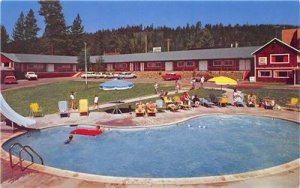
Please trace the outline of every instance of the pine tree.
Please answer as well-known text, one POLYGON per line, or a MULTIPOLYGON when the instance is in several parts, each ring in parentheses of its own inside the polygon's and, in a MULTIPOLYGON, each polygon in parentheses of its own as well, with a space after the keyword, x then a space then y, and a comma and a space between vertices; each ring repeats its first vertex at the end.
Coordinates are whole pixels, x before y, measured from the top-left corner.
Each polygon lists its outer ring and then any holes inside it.
POLYGON ((40 29, 37 25, 37 21, 34 15, 34 13, 32 9, 30 9, 26 17, 25 22, 25 31, 24 36, 25 34, 25 40, 36 40, 37 38, 37 33, 40 29))
POLYGON ((69 45, 70 54, 73 55, 78 55, 83 47, 84 47, 83 38, 84 32, 84 28, 82 25, 82 21, 78 13, 75 19, 74 19, 72 27, 71 25, 71 30, 69 39, 70 41, 69 40, 70 47, 69 45))
POLYGON ((9 35, 8 35, 6 30, 4 26, 2 24, 1 26, 1 47, 0 51, 2 52, 7 50, 7 44, 9 40, 9 35))
POLYGON ((41 6, 39 12, 40 15, 44 17, 45 25, 45 30, 43 36, 47 40, 48 40, 50 44, 46 47, 50 50, 52 54, 60 54, 67 55, 67 50, 66 46, 67 42, 67 28, 65 22, 64 16, 62 12, 62 8, 59 1, 57 0, 53 0, 55 1, 39 1, 39 2, 41 6))
POLYGON ((17 42, 20 41, 24 41, 25 39, 25 21, 23 12, 21 12, 19 17, 17 21, 13 30, 13 40, 17 42))

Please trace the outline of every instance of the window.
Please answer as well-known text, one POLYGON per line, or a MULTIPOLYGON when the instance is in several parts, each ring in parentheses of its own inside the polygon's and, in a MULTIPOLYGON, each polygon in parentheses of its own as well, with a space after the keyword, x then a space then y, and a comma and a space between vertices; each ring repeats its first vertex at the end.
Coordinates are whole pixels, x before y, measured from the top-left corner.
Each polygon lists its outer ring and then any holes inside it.
POLYGON ((146 64, 148 68, 160 68, 161 66, 161 62, 150 62, 152 63, 148 63, 146 64))
POLYGON ((63 65, 58 64, 54 65, 55 67, 55 72, 72 72, 72 66, 70 65, 63 65))
POLYGON ((126 68, 127 66, 127 64, 126 63, 123 63, 119 64, 115 64, 115 68, 118 69, 126 68))
POLYGON ((259 57, 258 62, 259 65, 266 65, 267 63, 267 57, 259 57))
POLYGON ((218 60, 214 60, 216 61, 213 61, 213 66, 222 66, 222 61, 218 60))
POLYGON ((44 72, 45 71, 44 66, 44 64, 27 64, 27 71, 38 72, 44 72))
POLYGON ((224 66, 233 66, 233 61, 231 60, 225 60, 223 63, 224 66))
POLYGON ((274 71, 274 77, 277 78, 289 78, 289 76, 292 71, 274 71))
POLYGON ((258 77, 272 77, 272 71, 270 70, 259 70, 258 73, 258 77))
POLYGON ((289 63, 289 54, 271 54, 270 57, 270 63, 276 64, 281 63, 289 63))
POLYGON ((187 61, 189 62, 184 62, 186 63, 186 67, 194 67, 194 62, 192 61, 187 61))
POLYGON ((184 67, 184 63, 186 62, 180 61, 178 62, 177 63, 177 67, 184 67))
POLYGON ((177 62, 177 67, 194 67, 195 64, 194 61, 181 61, 177 62))

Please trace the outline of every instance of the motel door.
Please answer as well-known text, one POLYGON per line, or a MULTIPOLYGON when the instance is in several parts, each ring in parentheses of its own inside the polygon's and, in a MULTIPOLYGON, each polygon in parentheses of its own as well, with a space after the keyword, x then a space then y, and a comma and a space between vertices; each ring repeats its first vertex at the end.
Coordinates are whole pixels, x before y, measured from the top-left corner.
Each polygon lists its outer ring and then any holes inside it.
POLYGON ((140 71, 144 71, 144 63, 140 63, 140 71))
POLYGON ((129 65, 130 71, 134 71, 134 64, 132 63, 130 63, 130 67, 129 65))
POLYGON ((173 62, 166 62, 165 65, 165 71, 173 71, 173 62))
POLYGON ((208 69, 208 62, 206 61, 199 61, 199 71, 207 71, 208 69))
POLYGON ((47 64, 47 72, 54 72, 54 64, 47 64))

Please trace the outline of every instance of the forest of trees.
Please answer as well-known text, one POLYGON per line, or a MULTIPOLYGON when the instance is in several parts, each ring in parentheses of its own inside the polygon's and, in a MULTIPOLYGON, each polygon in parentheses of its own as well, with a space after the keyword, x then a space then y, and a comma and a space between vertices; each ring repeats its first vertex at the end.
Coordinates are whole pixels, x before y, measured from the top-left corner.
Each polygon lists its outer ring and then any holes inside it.
POLYGON ((40 29, 37 25, 37 21, 35 17, 34 12, 30 9, 26 17, 22 11, 15 25, 11 39, 8 34, 4 25, 1 25, 1 51, 11 53, 49 54, 58 55, 72 55, 77 56, 82 53, 84 46, 84 42, 86 42, 89 50, 89 55, 100 55, 106 53, 119 53, 123 54, 132 53, 136 53, 151 52, 153 47, 161 47, 163 51, 167 51, 169 46, 170 51, 206 48, 217 48, 230 47, 236 44, 240 47, 243 46, 257 46, 262 45, 274 38, 274 37, 281 38, 281 30, 288 28, 296 28, 296 26, 286 25, 225 25, 219 24, 213 25, 207 24, 203 26, 200 20, 196 23, 175 28, 163 26, 159 27, 138 25, 132 26, 128 26, 117 29, 109 30, 100 30, 94 33, 85 33, 82 21, 78 13, 71 26, 66 25, 62 7, 59 1, 39 1, 40 6, 39 15, 44 17, 45 29, 42 36, 38 38, 37 34, 40 29))

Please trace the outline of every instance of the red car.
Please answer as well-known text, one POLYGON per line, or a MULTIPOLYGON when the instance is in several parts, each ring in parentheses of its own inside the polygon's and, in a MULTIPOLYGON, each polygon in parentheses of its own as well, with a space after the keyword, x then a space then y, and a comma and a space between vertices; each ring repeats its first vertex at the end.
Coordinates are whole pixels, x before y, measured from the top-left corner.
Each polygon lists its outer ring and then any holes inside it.
POLYGON ((7 84, 17 84, 18 83, 16 78, 14 77, 16 76, 6 76, 4 79, 4 83, 7 84))
POLYGON ((181 75, 180 74, 172 73, 167 73, 161 76, 164 80, 168 81, 166 80, 177 80, 181 79, 181 75))

